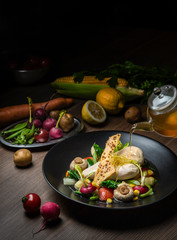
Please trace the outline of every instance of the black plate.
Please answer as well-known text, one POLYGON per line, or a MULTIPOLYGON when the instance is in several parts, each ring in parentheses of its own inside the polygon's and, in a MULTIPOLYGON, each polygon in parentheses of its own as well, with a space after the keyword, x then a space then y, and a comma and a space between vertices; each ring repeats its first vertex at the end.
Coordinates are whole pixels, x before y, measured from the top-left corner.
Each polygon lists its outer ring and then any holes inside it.
MULTIPOLYGON (((0 134, 0 142, 9 147, 18 148, 37 148, 46 147, 52 145, 53 145, 64 140, 66 140, 65 139, 78 134, 82 129, 82 125, 79 119, 75 118, 74 119, 74 127, 71 131, 67 133, 63 133, 63 137, 59 139, 49 139, 47 142, 43 143, 39 143, 35 142, 32 144, 23 145, 11 144, 13 143, 6 141, 0 134)), ((7 130, 13 127, 17 124, 23 122, 25 120, 17 122, 3 129, 3 131, 7 130)))
MULTIPOLYGON (((69 165, 73 158, 77 156, 85 157, 90 156, 90 149, 94 142, 98 144, 104 149, 106 141, 110 137, 118 132, 112 131, 98 131, 96 132, 82 133, 78 135, 65 140, 62 142, 55 145, 47 154, 44 159, 43 164, 43 173, 44 177, 49 185, 57 192, 66 198, 81 204, 98 208, 116 209, 119 210, 132 209, 142 207, 156 203, 161 200, 165 198, 175 191, 177 187, 177 179, 176 175, 177 171, 177 158, 175 154, 165 146, 158 142, 149 138, 135 134, 133 134, 132 145, 136 146, 142 149, 147 160, 151 164, 158 170, 158 181, 154 188, 154 195, 148 197, 140 200, 125 203, 123 202, 113 202, 110 208, 104 203, 99 201, 94 202, 84 197, 76 196, 73 192, 72 188, 67 186, 63 186, 63 178, 66 172, 69 168, 69 165)), ((123 144, 129 141, 130 134, 127 132, 121 132, 121 140, 123 144)))

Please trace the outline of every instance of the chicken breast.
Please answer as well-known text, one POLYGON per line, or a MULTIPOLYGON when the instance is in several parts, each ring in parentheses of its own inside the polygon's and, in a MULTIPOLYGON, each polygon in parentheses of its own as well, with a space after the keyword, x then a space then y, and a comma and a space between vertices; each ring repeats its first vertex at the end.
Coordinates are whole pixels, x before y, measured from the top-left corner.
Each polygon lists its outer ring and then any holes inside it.
MULTIPOLYGON (((117 180, 115 179, 121 180, 125 180, 133 178, 139 174, 139 169, 134 164, 128 163, 117 167, 116 170, 112 176, 110 176, 110 179, 117 180)), ((93 179, 97 170, 99 163, 99 162, 86 169, 82 172, 84 177, 90 176, 88 177, 92 179, 93 179)))
POLYGON ((117 152, 116 153, 117 156, 121 156, 129 160, 130 161, 134 161, 138 164, 143 165, 144 161, 144 156, 143 151, 139 148, 135 146, 130 146, 132 147, 127 147, 117 152))
POLYGON ((129 147, 127 147, 115 153, 115 156, 117 160, 117 166, 113 165, 111 159, 113 155, 110 153, 112 153, 110 150, 109 154, 106 159, 103 158, 101 163, 101 161, 84 170, 83 172, 84 178, 92 173, 94 173, 88 177, 94 178, 94 181, 98 179, 97 184, 99 184, 103 181, 109 178, 110 179, 114 179, 125 180, 133 178, 139 174, 139 170, 137 166, 134 164, 130 162, 133 161, 141 165, 143 165, 144 161, 144 156, 142 151, 140 148, 133 146, 129 147), (106 164, 107 162, 108 164, 107 166, 106 164), (96 179, 96 175, 97 173, 97 177, 96 179), (109 167, 107 170, 108 165, 109 167))
POLYGON ((129 163, 130 164, 125 164, 121 166, 118 166, 116 170, 116 176, 114 176, 114 179, 123 180, 125 180, 133 178, 139 174, 139 170, 137 166, 133 164, 129 163))

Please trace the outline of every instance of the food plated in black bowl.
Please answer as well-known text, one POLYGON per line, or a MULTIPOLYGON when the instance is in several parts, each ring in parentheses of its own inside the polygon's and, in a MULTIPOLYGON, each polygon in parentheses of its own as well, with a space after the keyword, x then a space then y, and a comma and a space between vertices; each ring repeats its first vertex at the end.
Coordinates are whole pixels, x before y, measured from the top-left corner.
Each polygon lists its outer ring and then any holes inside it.
POLYGON ((62 142, 55 145, 47 154, 43 162, 43 171, 44 177, 50 186, 58 193, 68 200, 83 206, 91 208, 108 209, 105 211, 120 211, 125 210, 138 209, 156 204, 166 198, 176 190, 177 184, 176 174, 177 166, 176 155, 166 147, 158 142, 146 137, 135 134, 133 136, 132 146, 135 146, 142 150, 147 164, 155 170, 156 183, 153 187, 153 194, 149 194, 149 196, 129 201, 122 201, 113 199, 110 203, 106 201, 101 201, 99 197, 95 200, 90 199, 90 197, 78 194, 77 193, 75 187, 66 185, 63 183, 63 179, 66 178, 66 172, 70 169, 70 165, 74 158, 77 157, 85 158, 91 155, 91 148, 95 142, 97 144, 104 150, 106 143, 110 137, 118 133, 121 133, 121 141, 124 146, 129 140, 130 134, 127 132, 103 131, 83 133, 65 140, 62 142))

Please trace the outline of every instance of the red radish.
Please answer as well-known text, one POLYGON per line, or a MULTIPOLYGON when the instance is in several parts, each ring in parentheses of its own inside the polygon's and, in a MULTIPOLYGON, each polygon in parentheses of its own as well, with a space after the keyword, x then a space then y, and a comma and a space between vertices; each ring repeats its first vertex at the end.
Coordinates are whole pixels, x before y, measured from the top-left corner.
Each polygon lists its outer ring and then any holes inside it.
POLYGON ((43 128, 47 130, 48 131, 50 131, 51 128, 56 126, 57 121, 55 119, 51 118, 46 118, 48 119, 44 120, 43 124, 43 128))
POLYGON ((149 190, 147 186, 142 186, 136 185, 138 186, 133 187, 133 190, 137 190, 141 193, 139 194, 144 194, 145 193, 149 190))
POLYGON ((44 121, 46 119, 47 115, 47 114, 44 108, 39 108, 35 110, 34 113, 34 117, 42 121, 44 121))
POLYGON ((40 213, 43 218, 44 218, 44 222, 40 229, 37 232, 33 233, 33 235, 38 233, 44 229, 48 221, 56 221, 58 218, 60 214, 60 209, 59 205, 53 202, 47 202, 45 203, 41 206, 40 213))
POLYGON ((63 135, 62 130, 58 127, 59 125, 60 120, 65 113, 67 111, 64 110, 62 111, 60 112, 62 113, 60 113, 57 121, 55 127, 53 126, 50 130, 49 134, 52 139, 56 139, 62 137, 63 135))
POLYGON ((42 121, 36 118, 36 119, 33 120, 31 124, 32 126, 33 124, 34 122, 35 128, 41 128, 42 126, 42 121))
POLYGON ((46 110, 45 110, 49 102, 50 101, 46 102, 44 106, 41 108, 39 108, 35 109, 34 113, 34 117, 42 121, 43 121, 47 118, 47 114, 46 110))
POLYGON ((63 133, 61 129, 56 127, 54 127, 50 129, 49 134, 51 139, 57 139, 62 137, 63 135, 63 133))
POLYGON ((41 128, 39 133, 34 135, 35 141, 40 143, 47 142, 49 137, 49 134, 47 130, 41 128))
POLYGON ((93 183, 88 183, 88 185, 86 186, 83 185, 80 189, 80 192, 83 194, 89 194, 95 191, 96 189, 96 187, 91 184, 93 183))

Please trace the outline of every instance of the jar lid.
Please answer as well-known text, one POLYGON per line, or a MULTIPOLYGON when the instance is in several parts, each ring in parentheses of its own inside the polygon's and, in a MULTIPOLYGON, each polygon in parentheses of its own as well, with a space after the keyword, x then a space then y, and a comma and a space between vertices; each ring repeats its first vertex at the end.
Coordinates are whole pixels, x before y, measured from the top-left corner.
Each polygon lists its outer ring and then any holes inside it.
POLYGON ((155 110, 162 110, 168 107, 175 102, 176 99, 177 101, 177 91, 175 87, 171 85, 165 85, 163 86, 154 88, 153 92, 150 96, 148 100, 148 105, 150 109, 155 110))

